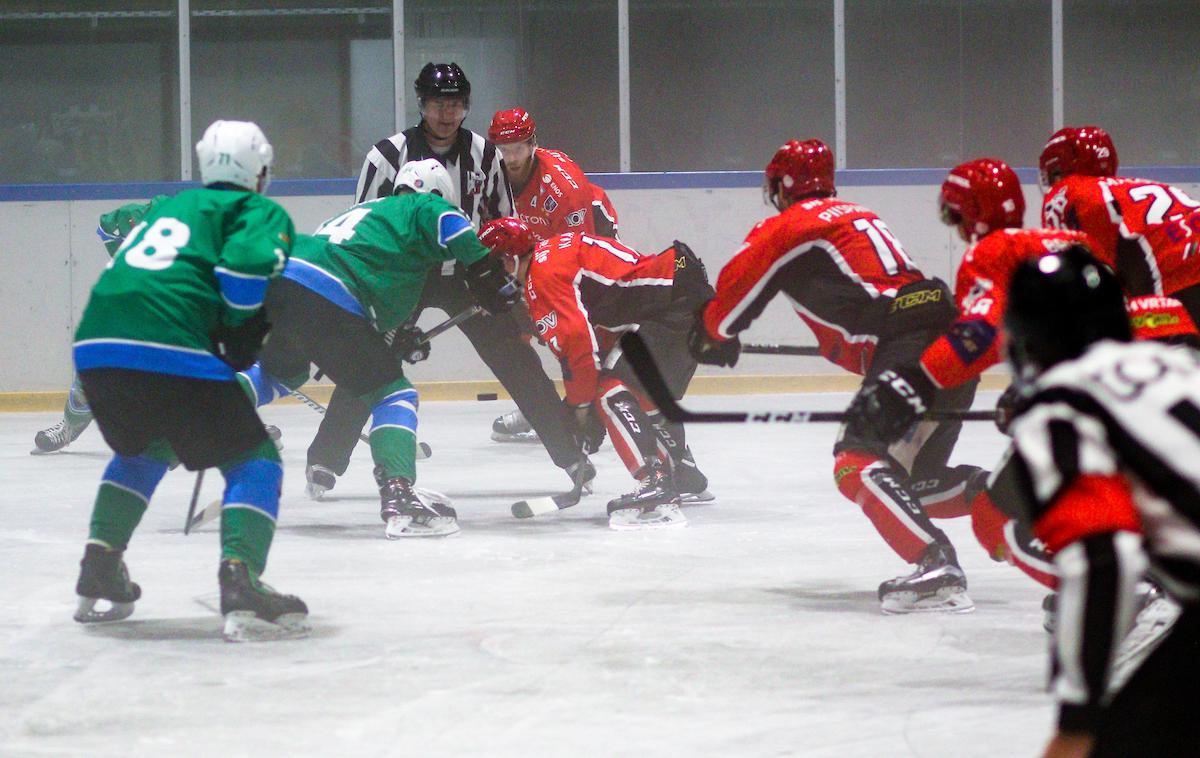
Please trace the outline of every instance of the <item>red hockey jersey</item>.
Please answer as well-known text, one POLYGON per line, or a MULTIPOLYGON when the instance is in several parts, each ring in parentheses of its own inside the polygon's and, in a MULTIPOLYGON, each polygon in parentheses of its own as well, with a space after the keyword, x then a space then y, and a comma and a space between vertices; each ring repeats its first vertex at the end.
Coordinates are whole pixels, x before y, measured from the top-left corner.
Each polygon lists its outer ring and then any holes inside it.
POLYGON ((948 331, 927 348, 920 359, 922 367, 938 386, 944 388, 954 387, 972 379, 1001 359, 999 335, 1007 299, 1007 289, 1013 274, 1021 262, 1064 248, 1073 243, 1082 243, 1092 247, 1088 236, 1079 231, 1046 229, 1002 229, 986 235, 965 253, 956 277, 955 296, 960 315, 948 331))
POLYGON ((580 167, 563 152, 538 147, 534 152, 534 164, 532 176, 515 199, 515 209, 518 217, 528 225, 539 241, 570 232, 578 232, 591 235, 601 234, 614 235, 617 222, 616 213, 603 190, 591 184, 580 167), (597 214, 601 222, 598 229, 597 214))
POLYGON ((615 336, 668 309, 671 302, 676 260, 672 251, 654 255, 643 255, 615 240, 569 232, 543 241, 534 250, 525 284, 525 299, 540 339, 548 345, 562 363, 567 402, 578 405, 592 401, 596 395, 603 359, 615 336))
POLYGON ((924 278, 885 223, 868 208, 833 197, 804 200, 753 227, 741 248, 719 273, 715 296, 704 312, 704 325, 713 338, 728 339, 749 327, 776 294, 782 292, 816 336, 823 357, 860 376, 869 367, 888 306, 900 287, 924 278))

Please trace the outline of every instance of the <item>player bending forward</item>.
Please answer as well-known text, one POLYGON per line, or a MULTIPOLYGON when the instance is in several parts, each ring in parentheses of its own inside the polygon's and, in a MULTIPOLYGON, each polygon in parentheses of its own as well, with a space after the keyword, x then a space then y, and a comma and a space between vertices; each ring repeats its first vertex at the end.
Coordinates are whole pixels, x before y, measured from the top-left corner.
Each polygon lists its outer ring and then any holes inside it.
MULTIPOLYGON (((603 189, 591 183, 580 167, 563 152, 540 147, 537 143, 536 126, 527 110, 517 108, 495 112, 488 131, 488 139, 497 146, 503 156, 505 173, 513 190, 515 215, 525 222, 538 242, 568 232, 579 232, 597 237, 616 238, 618 221, 615 210, 603 189)), ((538 434, 518 408, 499 417, 493 423, 492 439, 499 442, 538 441, 538 434)))
POLYGON ((74 619, 83 623, 123 619, 131 613, 141 590, 129 577, 122 555, 157 486, 175 456, 190 470, 219 467, 226 481, 221 517, 221 560, 218 574, 225 636, 230 641, 306 634, 307 606, 298 598, 277 593, 261 581, 275 527, 282 474, 279 455, 233 375, 253 362, 268 328, 262 306, 267 283, 282 272, 294 234, 292 222, 278 205, 263 197, 274 152, 259 128, 250 122, 218 121, 209 126, 196 148, 204 188, 184 191, 158 205, 133 229, 94 288, 75 337, 74 360, 102 435, 115 453, 103 476, 92 514, 89 536, 76 589, 80 603, 74 619), (108 610, 96 610, 100 599, 112 604, 108 610))
POLYGON ((487 223, 480 238, 497 255, 514 259, 518 277, 523 281, 526 302, 540 337, 561 360, 565 389, 564 403, 571 409, 584 450, 602 437, 593 418, 600 417, 622 461, 639 484, 638 490, 608 502, 610 526, 617 530, 658 528, 687 525, 679 509, 682 495, 695 502, 714 499, 686 444, 684 425, 666 421, 648 399, 631 367, 614 344, 620 333, 636 329, 656 356, 673 396, 682 397, 697 366, 686 350, 686 335, 693 311, 713 293, 699 259, 681 242, 658 255, 643 255, 615 240, 574 233, 563 234, 536 244, 528 226, 513 217, 487 223))
POLYGON ((401 360, 427 357, 428 342, 415 346, 401 336, 389 346, 383 334, 404 324, 416 307, 431 271, 450 260, 463 264, 467 285, 474 300, 491 314, 505 313, 519 297, 518 287, 481 245, 469 221, 456 206, 457 195, 448 173, 436 159, 405 163, 396 179, 396 194, 358 204, 320 226, 312 236, 301 235, 283 276, 268 292, 267 305, 275 324, 271 339, 263 350, 260 362, 240 376, 259 407, 289 393, 308 380, 310 363, 315 364, 341 388, 371 410, 370 446, 381 497, 380 514, 388 539, 450 535, 459 531, 455 510, 447 504, 422 500, 415 491, 418 394, 403 372, 401 360))
MULTIPOLYGON (((780 213, 758 224, 719 276, 715 298, 701 310, 690 339, 693 354, 703 363, 733 366, 741 350, 737 335, 750 326, 777 292, 783 292, 817 337, 823 356, 849 371, 871 377, 915 359, 954 320, 956 313, 946 284, 923 276, 883 221, 868 208, 835 198, 833 155, 821 140, 792 141, 780 147, 766 168, 766 195, 780 213)), ((855 426, 844 426, 835 445, 834 479, 840 492, 860 507, 889 546, 904 560, 918 565, 914 573, 881 583, 878 594, 885 613, 972 610, 966 581, 948 537, 930 521, 930 516, 962 516, 973 487, 982 486, 983 471, 973 466, 945 466, 961 428, 961 422, 921 422, 893 447, 855 426)), ((977 382, 973 380, 938 396, 937 409, 969 408, 977 382)))
POLYGON ((1011 426, 1026 521, 1054 554, 1060 577, 1060 600, 1053 649, 1053 690, 1059 702, 1058 730, 1045 756, 1191 756, 1200 744, 1200 721, 1194 716, 1200 688, 1200 500, 1200 352, 1146 341, 1133 343, 1120 288, 1115 277, 1078 247, 1022 264, 1012 279, 1006 322, 1013 372, 1032 383, 1031 397, 1021 405, 1011 426), (1116 647, 1133 624, 1135 586, 1148 565, 1167 592, 1183 605, 1178 621, 1125 682, 1115 669, 1116 647))

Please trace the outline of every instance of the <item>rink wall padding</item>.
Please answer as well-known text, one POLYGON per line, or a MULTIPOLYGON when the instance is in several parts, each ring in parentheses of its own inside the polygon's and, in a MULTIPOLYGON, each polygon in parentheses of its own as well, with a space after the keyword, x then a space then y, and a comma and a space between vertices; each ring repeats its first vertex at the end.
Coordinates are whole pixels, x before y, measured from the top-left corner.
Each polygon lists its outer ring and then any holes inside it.
MULTIPOLYGON (((860 386, 861 378, 855 375, 843 374, 696 376, 689 388, 688 395, 734 395, 839 392, 853 392, 860 386)), ((421 402, 479 400, 481 395, 486 397, 481 402, 511 399, 497 380, 416 382, 421 402)), ((0 392, 0 412, 62 411, 67 395, 65 391, 0 392)), ((303 386, 303 393, 327 406, 333 387, 329 383, 303 386)), ((1008 373, 998 372, 983 375, 980 389, 1001 390, 1009 384, 1008 373)), ((277 401, 282 404, 293 404, 301 402, 292 397, 277 401)), ((563 390, 561 379, 555 381, 561 396, 563 390)))
MULTIPOLYGON (((173 194, 196 183, 161 183, 48 185, 0 185, 0 251, 6 267, 0 284, 0 397, 6 393, 65 392, 71 381, 70 341, 93 284, 109 260, 95 234, 98 216, 121 204, 161 193, 173 194)), ((702 258, 714 280, 753 225, 774 212, 763 203, 760 171, 714 172, 598 174, 592 178, 609 192, 620 217, 621 240, 645 252, 664 250, 676 239, 684 241, 702 258)), ((873 208, 889 225, 924 272, 951 283, 965 245, 937 219, 936 197, 945 169, 839 171, 839 196, 873 208)), ((349 179, 272 181, 270 194, 287 209, 299 230, 309 230, 350 206, 355 182, 349 179)), ((436 339, 430 359, 412 370, 413 381, 435 384, 491 380, 491 374, 461 334, 455 330, 436 339)), ((819 359, 746 355, 734 371, 701 367, 698 376, 839 375, 839 369, 819 359)), ((779 297, 743 336, 746 342, 812 345, 815 338, 779 297)), ((1200 197, 1200 167, 1134 168, 1122 172, 1171 182, 1200 197)), ((1028 208, 1026 221, 1033 223, 1042 200, 1031 169, 1020 169, 1028 208)), ((428 311, 419 323, 425 329, 446 317, 440 311, 428 311)), ((559 376, 558 364, 547 351, 540 351, 548 374, 559 376)), ((0 400, 0 409, 16 401, 0 400)))

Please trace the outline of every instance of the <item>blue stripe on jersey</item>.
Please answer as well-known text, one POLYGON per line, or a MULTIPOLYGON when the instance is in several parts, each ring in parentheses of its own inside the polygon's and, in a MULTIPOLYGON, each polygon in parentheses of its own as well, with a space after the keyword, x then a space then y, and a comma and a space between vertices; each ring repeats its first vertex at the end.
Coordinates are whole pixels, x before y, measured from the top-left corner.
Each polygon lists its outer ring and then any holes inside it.
POLYGON ((114 234, 111 234, 98 225, 96 229, 96 232, 101 242, 106 243, 123 240, 125 237, 114 234))
POLYGON ((372 408, 372 416, 371 431, 382 427, 401 428, 410 431, 415 435, 417 430, 417 420, 418 394, 414 388, 390 394, 372 408))
POLYGON ((222 267, 215 267, 214 272, 218 281, 222 297, 229 306, 238 310, 255 310, 262 305, 267 286, 267 278, 263 276, 255 276, 234 272, 222 267))
POLYGON ((102 483, 107 483, 139 496, 147 504, 168 468, 168 463, 143 456, 127 456, 116 454, 108 465, 102 478, 102 483))
POLYGON ((258 511, 268 517, 273 521, 277 518, 282 478, 282 465, 263 459, 252 459, 225 470, 226 487, 222 508, 241 507, 258 511))
POLYGON ((100 338, 74 343, 74 359, 77 370, 100 368, 119 368, 213 380, 234 380, 234 370, 210 352, 195 349, 127 340, 100 338))
POLYGON ((445 212, 438 219, 438 244, 445 248, 451 240, 472 229, 470 222, 461 213, 445 212))
POLYGON ((290 390, 277 379, 262 368, 261 363, 257 362, 248 369, 237 374, 249 384, 254 394, 255 407, 262 407, 276 400, 290 395, 290 390))
POLYGON ((346 287, 344 283, 328 272, 315 265, 297 258, 290 258, 281 276, 292 280, 330 301, 335 305, 357 316, 368 318, 365 309, 346 287))

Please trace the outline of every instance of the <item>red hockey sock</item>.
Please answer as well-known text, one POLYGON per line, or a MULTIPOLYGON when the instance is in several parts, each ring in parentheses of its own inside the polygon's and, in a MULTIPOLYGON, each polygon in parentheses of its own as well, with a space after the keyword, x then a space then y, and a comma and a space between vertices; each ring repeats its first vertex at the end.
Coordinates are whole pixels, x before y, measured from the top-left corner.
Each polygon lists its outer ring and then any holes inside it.
POLYGON ((889 546, 905 561, 915 563, 928 545, 936 541, 948 542, 943 533, 934 527, 922 510, 916 498, 904 488, 899 478, 885 461, 873 454, 852 450, 847 450, 836 454, 834 472, 835 484, 844 496, 861 507, 866 515, 889 546))

